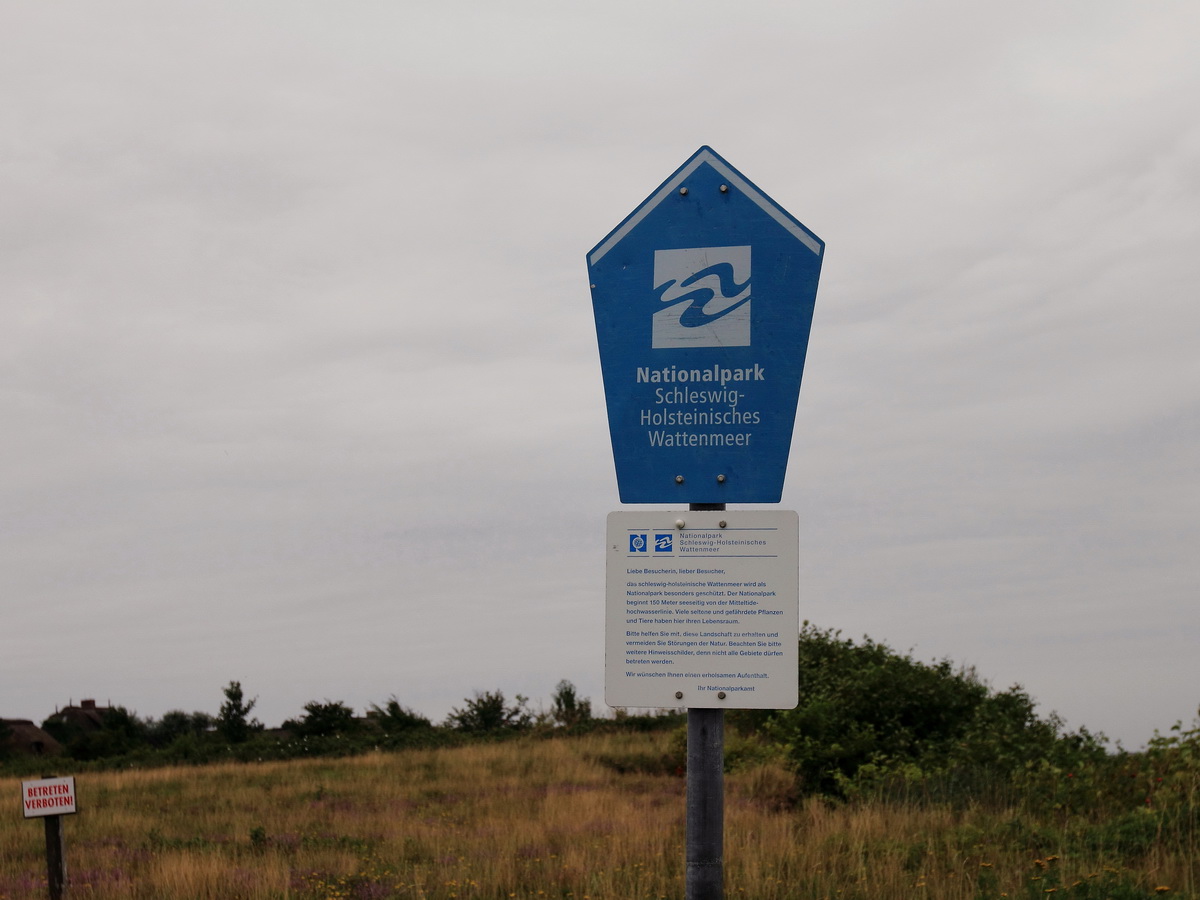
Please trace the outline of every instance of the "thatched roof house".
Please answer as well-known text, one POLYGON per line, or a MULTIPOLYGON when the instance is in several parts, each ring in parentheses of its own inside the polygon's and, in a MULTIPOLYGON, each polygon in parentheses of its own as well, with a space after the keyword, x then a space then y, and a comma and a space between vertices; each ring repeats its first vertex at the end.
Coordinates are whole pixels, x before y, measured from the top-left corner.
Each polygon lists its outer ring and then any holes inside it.
POLYGON ((0 719, 0 745, 11 752, 22 755, 45 756, 53 756, 61 753, 62 747, 58 741, 31 721, 24 719, 0 719))
POLYGON ((97 706, 95 699, 85 699, 80 701, 80 706, 70 705, 63 707, 47 718, 47 722, 65 725, 84 733, 100 730, 103 726, 105 714, 111 710, 110 706, 97 706))

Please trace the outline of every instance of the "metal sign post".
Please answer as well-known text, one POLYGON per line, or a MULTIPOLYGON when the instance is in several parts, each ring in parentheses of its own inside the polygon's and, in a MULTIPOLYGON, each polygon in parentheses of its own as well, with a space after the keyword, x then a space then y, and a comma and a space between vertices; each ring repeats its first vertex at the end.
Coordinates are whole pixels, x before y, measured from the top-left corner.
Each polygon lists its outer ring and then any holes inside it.
MULTIPOLYGON (((687 789, 686 800, 685 897, 689 900, 723 900, 724 756, 724 709, 689 708, 687 724, 687 789)), ((691 504, 690 511, 707 510, 724 511, 724 504, 691 504)))
POLYGON ((723 762, 724 748, 724 711, 720 709, 688 709, 687 729, 686 861, 685 897, 689 900, 720 900, 723 896, 723 842, 724 796, 723 762))
POLYGON ((688 708, 686 900, 720 900, 723 896, 723 778, 724 708, 787 709, 797 704, 798 578, 798 518, 794 512, 726 511, 727 504, 780 502, 825 243, 707 146, 701 147, 586 255, 618 486, 622 503, 686 504, 687 512, 611 513, 607 523, 605 700, 610 706, 655 707, 682 705, 688 708))

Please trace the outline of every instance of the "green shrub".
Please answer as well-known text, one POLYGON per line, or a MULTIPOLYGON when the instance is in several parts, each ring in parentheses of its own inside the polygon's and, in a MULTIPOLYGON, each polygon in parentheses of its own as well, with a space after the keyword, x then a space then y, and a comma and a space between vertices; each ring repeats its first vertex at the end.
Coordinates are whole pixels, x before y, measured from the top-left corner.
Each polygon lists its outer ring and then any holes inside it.
POLYGON ((426 717, 400 704, 394 694, 383 707, 372 703, 368 716, 386 736, 395 736, 417 731, 427 731, 433 728, 431 721, 426 717))
POLYGON ((555 723, 563 727, 576 727, 587 724, 592 718, 592 708, 590 699, 580 698, 577 693, 577 689, 571 681, 564 679, 559 681, 552 696, 551 716, 555 723))
POLYGON ((799 774, 803 792, 841 796, 917 785, 944 795, 956 780, 966 785, 990 785, 994 793, 1015 775, 1037 765, 1078 766, 1104 757, 1103 740, 1084 731, 1063 735, 1061 719, 1037 717, 1031 697, 1019 686, 995 693, 970 668, 954 666, 949 660, 920 661, 865 636, 860 643, 806 622, 800 634, 798 676, 800 702, 796 709, 776 712, 759 719, 756 727, 771 740, 786 746, 799 774))
POLYGON ((491 692, 475 692, 473 698, 465 698, 463 709, 453 708, 445 723, 450 728, 469 733, 481 734, 524 729, 533 724, 533 715, 527 708, 528 698, 518 694, 513 705, 508 705, 502 691, 498 690, 491 692))
POLYGON ((289 720, 283 723, 283 728, 299 737, 326 737, 353 734, 359 730, 359 725, 354 716, 353 710, 342 701, 314 701, 304 704, 305 715, 300 720, 289 720))

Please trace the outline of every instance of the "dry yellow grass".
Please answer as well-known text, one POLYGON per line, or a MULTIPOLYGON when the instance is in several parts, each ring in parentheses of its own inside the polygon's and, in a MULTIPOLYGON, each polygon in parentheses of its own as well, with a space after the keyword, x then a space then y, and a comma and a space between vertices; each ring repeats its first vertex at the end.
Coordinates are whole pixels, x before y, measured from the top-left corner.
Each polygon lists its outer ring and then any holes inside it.
MULTIPOLYGON (((66 820, 72 897, 231 900, 433 898, 682 898, 684 867, 684 780, 677 776, 617 771, 609 762, 666 754, 667 735, 607 735, 569 739, 531 740, 350 758, 90 774, 78 778, 81 813, 66 820)), ((884 806, 833 807, 813 799, 795 808, 780 803, 790 792, 790 776, 776 764, 768 764, 727 778, 726 871, 729 898, 921 898, 948 900, 1033 895, 1040 883, 1061 885, 1103 876, 1084 861, 1042 860, 1003 847, 988 834, 997 821, 977 812, 884 806)), ((20 818, 14 798, 11 815, 0 821, 0 900, 45 897, 41 823, 20 818)), ((0 796, 18 796, 17 779, 0 780, 0 796)))

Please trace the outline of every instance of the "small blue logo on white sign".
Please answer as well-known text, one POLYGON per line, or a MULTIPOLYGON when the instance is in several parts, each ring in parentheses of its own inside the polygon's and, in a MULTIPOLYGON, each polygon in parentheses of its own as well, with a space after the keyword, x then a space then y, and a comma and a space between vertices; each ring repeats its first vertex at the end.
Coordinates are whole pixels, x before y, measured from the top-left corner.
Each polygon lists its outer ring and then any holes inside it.
POLYGON ((629 552, 634 553, 643 553, 647 552, 647 534, 630 534, 629 539, 629 552))
POLYGON ((655 544, 654 548, 656 553, 669 553, 673 551, 673 533, 655 534, 655 544))
POLYGON ((664 307, 653 314, 652 348, 730 347, 751 345, 750 292, 750 246, 655 250, 653 271, 654 291, 664 307))

